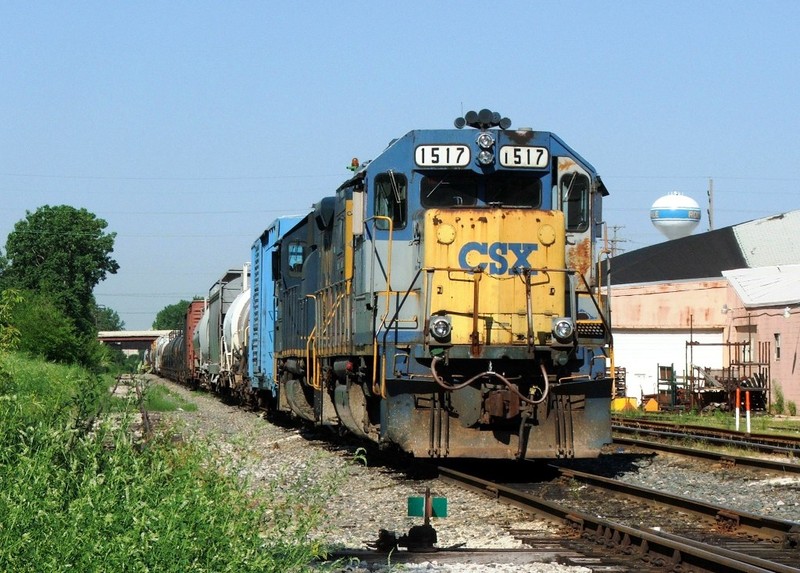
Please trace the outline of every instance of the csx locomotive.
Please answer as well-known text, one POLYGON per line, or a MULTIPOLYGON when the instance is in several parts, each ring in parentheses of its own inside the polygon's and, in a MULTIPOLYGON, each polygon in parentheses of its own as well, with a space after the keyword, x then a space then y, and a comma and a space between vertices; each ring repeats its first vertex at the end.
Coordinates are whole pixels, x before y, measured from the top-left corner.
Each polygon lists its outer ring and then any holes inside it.
POLYGON ((554 134, 526 128, 511 129, 509 120, 485 109, 457 119, 453 130, 415 130, 396 140, 371 162, 352 161, 353 176, 304 216, 277 219, 253 244, 249 273, 239 273, 239 289, 250 315, 238 347, 223 335, 226 303, 210 304, 194 335, 198 355, 188 367, 191 377, 259 399, 262 406, 291 413, 317 424, 336 425, 364 438, 396 446, 416 456, 521 459, 595 456, 610 439, 611 345, 608 299, 597 274, 603 198, 608 193, 594 168, 554 134), (203 354, 203 336, 216 355, 203 354))

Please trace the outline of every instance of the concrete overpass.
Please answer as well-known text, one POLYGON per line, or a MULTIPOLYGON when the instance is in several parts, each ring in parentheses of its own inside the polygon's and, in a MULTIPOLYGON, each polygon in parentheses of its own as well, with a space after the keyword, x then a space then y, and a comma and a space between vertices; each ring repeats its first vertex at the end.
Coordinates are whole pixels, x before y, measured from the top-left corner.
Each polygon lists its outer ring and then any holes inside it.
POLYGON ((121 349, 125 355, 131 355, 143 350, 149 349, 151 344, 160 336, 172 332, 169 330, 147 330, 145 331, 100 331, 98 334, 98 340, 105 344, 112 345, 121 349))

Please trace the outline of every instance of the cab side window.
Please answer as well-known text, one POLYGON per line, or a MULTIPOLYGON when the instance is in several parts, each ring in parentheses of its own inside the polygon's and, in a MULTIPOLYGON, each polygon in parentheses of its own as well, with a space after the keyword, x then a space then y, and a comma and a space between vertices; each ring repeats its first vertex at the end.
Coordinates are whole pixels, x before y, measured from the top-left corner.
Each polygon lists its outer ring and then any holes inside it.
MULTIPOLYGON (((408 205, 407 196, 407 178, 403 175, 391 171, 375 176, 375 206, 374 215, 391 218, 393 230, 401 229, 406 226, 408 205)), ((377 219, 375 223, 378 230, 389 230, 389 222, 385 219, 377 219)))
POLYGON ((302 271, 304 260, 304 246, 302 242, 298 241, 292 241, 288 246, 288 266, 290 275, 299 275, 302 271))
POLYGON ((560 187, 562 206, 565 217, 567 231, 576 232, 580 232, 584 231, 588 228, 589 220, 589 194, 590 188, 589 179, 586 175, 579 173, 574 172, 567 173, 561 178, 560 187))

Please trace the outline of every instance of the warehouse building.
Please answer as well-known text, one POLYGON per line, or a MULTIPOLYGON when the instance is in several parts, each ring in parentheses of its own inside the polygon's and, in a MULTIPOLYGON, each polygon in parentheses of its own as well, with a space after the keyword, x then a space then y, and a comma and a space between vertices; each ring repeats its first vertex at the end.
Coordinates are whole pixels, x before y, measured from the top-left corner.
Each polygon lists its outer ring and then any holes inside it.
POLYGON ((800 210, 668 241, 613 257, 609 262, 614 334, 615 365, 625 373, 624 395, 641 399, 658 395, 663 406, 691 407, 718 404, 733 395, 735 387, 752 388, 753 399, 768 404, 800 404, 800 365, 797 360, 800 343, 800 210))

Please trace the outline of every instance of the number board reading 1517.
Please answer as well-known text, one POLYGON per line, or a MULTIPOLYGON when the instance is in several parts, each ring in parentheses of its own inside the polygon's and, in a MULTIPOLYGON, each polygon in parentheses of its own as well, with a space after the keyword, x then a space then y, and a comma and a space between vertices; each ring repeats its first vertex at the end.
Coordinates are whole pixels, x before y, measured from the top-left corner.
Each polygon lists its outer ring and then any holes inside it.
POLYGON ((452 145, 420 145, 416 147, 415 154, 415 162, 417 166, 424 167, 465 167, 469 165, 470 159, 470 150, 468 146, 464 145, 450 144, 452 145))
POLYGON ((500 163, 503 167, 516 168, 547 168, 549 163, 549 153, 547 148, 541 147, 519 146, 503 146, 500 150, 500 163))

